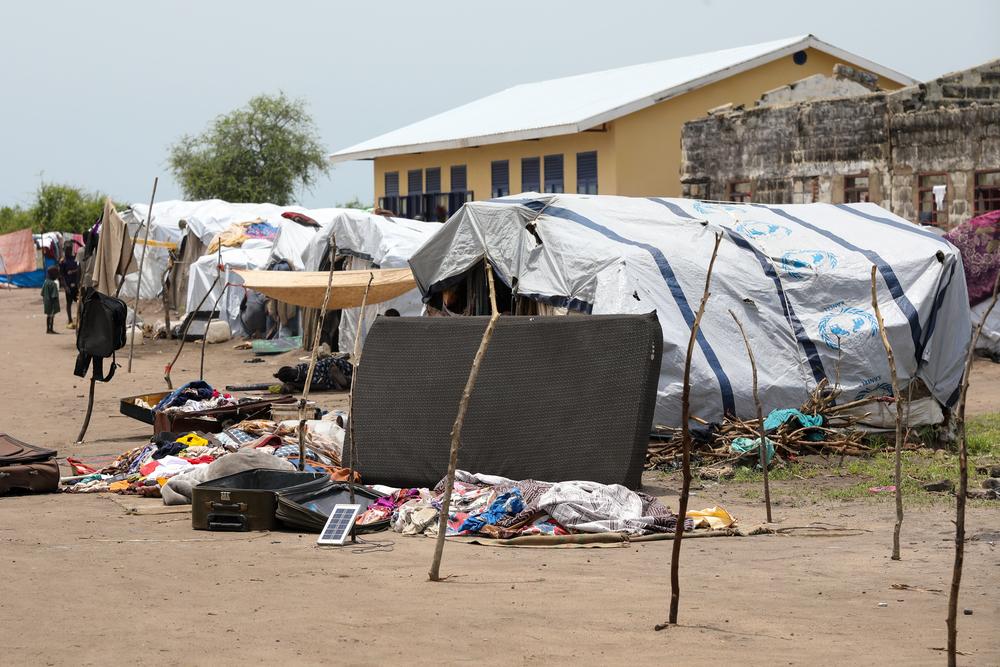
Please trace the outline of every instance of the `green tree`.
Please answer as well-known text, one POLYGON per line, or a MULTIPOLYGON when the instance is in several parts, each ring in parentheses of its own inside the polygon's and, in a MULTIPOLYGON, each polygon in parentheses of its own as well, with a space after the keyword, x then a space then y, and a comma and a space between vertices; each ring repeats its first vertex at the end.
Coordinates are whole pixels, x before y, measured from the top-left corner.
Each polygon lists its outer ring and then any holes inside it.
POLYGON ((36 191, 33 203, 25 209, 20 206, 0 206, 0 233, 5 233, 29 227, 36 233, 54 231, 78 233, 90 227, 103 212, 105 195, 97 192, 89 193, 77 187, 43 182, 36 191))
POLYGON ((357 209, 367 210, 373 207, 370 205, 362 202, 356 195, 352 199, 346 202, 336 204, 336 208, 357 209))
POLYGON ((315 125, 302 100, 290 100, 282 93, 276 96, 262 95, 252 98, 246 106, 215 119, 206 131, 197 136, 182 136, 169 150, 169 166, 189 199, 221 198, 233 202, 269 202, 284 206, 291 203, 295 192, 312 186, 320 174, 327 174, 328 167, 315 125))

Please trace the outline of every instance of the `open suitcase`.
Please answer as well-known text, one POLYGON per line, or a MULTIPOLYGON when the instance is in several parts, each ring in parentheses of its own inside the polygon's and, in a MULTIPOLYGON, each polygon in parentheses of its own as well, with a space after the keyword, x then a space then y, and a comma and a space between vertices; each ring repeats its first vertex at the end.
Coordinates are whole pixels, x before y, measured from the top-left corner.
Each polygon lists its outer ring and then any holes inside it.
POLYGON ((251 531, 272 530, 279 526, 276 512, 279 493, 293 490, 300 491, 322 487, 330 481, 329 474, 323 473, 251 469, 200 484, 192 490, 192 528, 202 530, 235 531, 251 531))
POLYGON ((55 460, 56 451, 27 444, 5 433, 0 433, 0 495, 15 493, 41 493, 57 491, 60 477, 59 463, 55 460))
MULTIPOLYGON (((306 531, 318 533, 322 531, 334 507, 339 504, 351 504, 349 487, 348 483, 331 481, 319 488, 297 489, 285 491, 278 495, 277 518, 285 525, 306 531)), ((356 483, 355 488, 355 503, 365 508, 383 495, 356 483)), ((375 532, 388 528, 389 520, 357 527, 357 532, 375 532)))

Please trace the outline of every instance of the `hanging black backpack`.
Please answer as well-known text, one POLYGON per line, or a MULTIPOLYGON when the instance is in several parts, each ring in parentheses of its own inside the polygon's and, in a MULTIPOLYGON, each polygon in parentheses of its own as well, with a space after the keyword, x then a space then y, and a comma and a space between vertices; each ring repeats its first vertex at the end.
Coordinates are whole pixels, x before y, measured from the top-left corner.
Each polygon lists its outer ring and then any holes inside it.
POLYGON ((97 381, 108 382, 113 378, 117 365, 115 361, 115 352, 126 344, 126 330, 127 306, 123 301, 115 297, 106 295, 95 290, 89 290, 84 299, 78 324, 76 344, 78 353, 74 374, 84 378, 88 369, 93 364, 93 376, 97 381), (113 359, 106 377, 103 368, 103 360, 109 357, 113 359))

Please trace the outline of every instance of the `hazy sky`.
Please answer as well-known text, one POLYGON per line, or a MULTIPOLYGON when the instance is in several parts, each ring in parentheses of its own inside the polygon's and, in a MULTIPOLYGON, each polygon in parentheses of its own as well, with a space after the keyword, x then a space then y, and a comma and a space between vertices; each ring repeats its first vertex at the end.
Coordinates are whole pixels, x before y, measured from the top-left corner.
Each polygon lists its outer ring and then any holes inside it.
MULTIPOLYGON (((154 175, 161 178, 158 200, 182 196, 166 167, 167 146, 180 135, 202 131, 213 117, 239 106, 255 94, 281 91, 307 101, 327 147, 332 151, 518 83, 662 59, 808 33, 922 80, 1000 57, 1000 1, 840 0, 834 2, 761 0, 607 1, 429 1, 282 2, 211 0, 173 2, 1 0, 0 21, 0 204, 27 203, 41 179, 105 191, 122 202, 147 201, 154 175)), ((372 201, 371 162, 336 165, 328 178, 298 198, 307 207, 331 206, 355 196, 372 201)))

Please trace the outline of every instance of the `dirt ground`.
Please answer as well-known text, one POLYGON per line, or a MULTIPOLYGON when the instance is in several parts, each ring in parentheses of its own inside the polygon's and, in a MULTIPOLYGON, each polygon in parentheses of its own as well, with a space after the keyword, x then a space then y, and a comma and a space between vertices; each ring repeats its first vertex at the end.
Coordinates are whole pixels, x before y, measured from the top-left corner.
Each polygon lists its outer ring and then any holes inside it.
MULTIPOLYGON (((652 627, 666 619, 669 596, 669 541, 585 549, 517 549, 448 543, 442 570, 453 577, 443 584, 426 582, 434 542, 387 533, 367 537, 390 544, 384 549, 317 549, 314 536, 288 532, 241 534, 192 531, 187 509, 163 508, 159 501, 112 495, 0 497, 0 664, 92 664, 129 661, 181 664, 579 663, 594 664, 943 664, 947 591, 951 576, 953 508, 945 503, 909 509, 903 528, 903 560, 889 560, 894 509, 890 497, 848 502, 806 500, 774 508, 783 535, 689 540, 683 546, 680 626, 656 633, 652 627), (815 521, 831 529, 822 537, 793 529, 815 521)), ((46 335, 37 292, 0 290, 0 430, 67 455, 113 455, 145 441, 152 429, 118 413, 118 398, 165 388, 161 375, 177 344, 160 341, 137 346, 131 375, 123 368, 110 384, 100 385, 86 445, 73 445, 85 408, 86 382, 72 375, 75 336, 60 325, 61 336, 46 335)), ((1000 508, 971 508, 961 604, 973 614, 960 616, 961 664, 1000 665, 1000 508)), ((223 344, 208 347, 205 376, 212 385, 266 381, 287 355, 256 364, 242 363, 252 355, 223 344)), ((692 496, 692 508, 723 505, 750 527, 762 521, 763 510, 730 485, 707 485, 692 496)), ((977 363, 970 398, 969 413, 996 411, 1000 405, 1000 365, 977 363)), ((197 376, 199 345, 189 345, 173 373, 175 384, 197 376)), ((675 480, 647 474, 647 490, 676 505, 675 480)), ((325 407, 345 407, 345 395, 325 394, 320 400, 325 407)), ((784 496, 815 481, 777 482, 784 496)))

